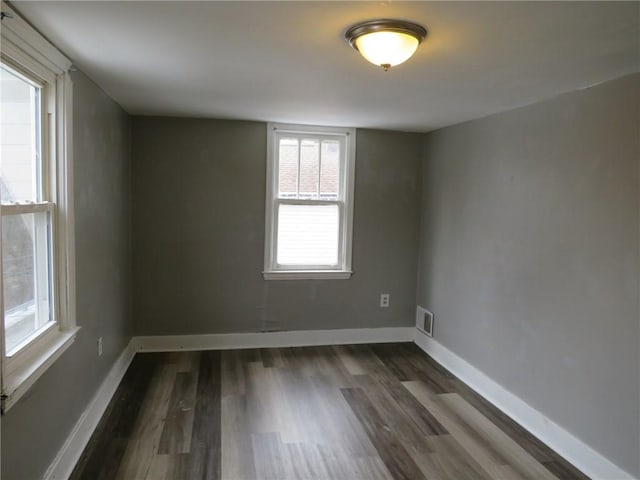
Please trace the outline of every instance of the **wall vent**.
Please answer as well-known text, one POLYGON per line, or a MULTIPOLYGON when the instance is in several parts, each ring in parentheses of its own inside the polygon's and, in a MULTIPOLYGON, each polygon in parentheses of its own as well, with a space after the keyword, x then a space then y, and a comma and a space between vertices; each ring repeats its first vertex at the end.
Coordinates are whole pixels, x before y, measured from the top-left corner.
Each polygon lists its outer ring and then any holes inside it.
POLYGON ((433 313, 426 309, 420 306, 417 306, 416 319, 416 326, 418 330, 430 337, 433 337, 434 317, 433 313))

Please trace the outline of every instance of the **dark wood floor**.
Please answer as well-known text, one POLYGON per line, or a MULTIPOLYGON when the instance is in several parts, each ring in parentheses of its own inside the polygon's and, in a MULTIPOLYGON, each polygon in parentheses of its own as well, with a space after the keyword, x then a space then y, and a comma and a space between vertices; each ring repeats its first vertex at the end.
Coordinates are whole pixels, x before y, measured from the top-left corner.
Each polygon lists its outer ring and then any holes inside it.
POLYGON ((413 344, 369 345, 137 354, 75 470, 71 479, 277 479, 452 479, 456 480, 511 479, 585 479, 585 476, 462 383, 413 344))

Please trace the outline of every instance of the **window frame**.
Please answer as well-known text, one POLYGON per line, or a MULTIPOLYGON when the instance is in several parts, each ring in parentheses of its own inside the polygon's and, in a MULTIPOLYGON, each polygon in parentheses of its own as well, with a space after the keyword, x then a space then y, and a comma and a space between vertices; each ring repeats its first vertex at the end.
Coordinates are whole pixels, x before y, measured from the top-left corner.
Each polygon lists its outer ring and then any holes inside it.
MULTIPOLYGON (((1 408, 3 413, 13 406, 18 400, 73 342, 77 332, 75 313, 75 265, 72 134, 72 84, 69 72, 72 63, 58 50, 35 30, 6 3, 1 2, 2 14, 8 14, 2 20, 0 55, 2 63, 41 88, 40 103, 41 124, 40 128, 41 154, 41 199, 33 204, 25 203, 0 206, 1 216, 24 213, 47 212, 51 243, 49 250, 51 270, 49 278, 51 293, 51 317, 54 321, 44 326, 23 342, 23 346, 9 356, 5 349, 5 337, 2 277, 0 277, 0 306, 3 312, 3 319, 0 330, 0 348, 2 359, 2 366, 0 374, 1 408)), ((0 241, 0 261, 2 254, 2 245, 0 241)))
POLYGON ((263 278, 267 280, 349 279, 352 274, 352 254, 355 166, 356 128, 351 128, 272 123, 267 123, 267 151, 265 221, 265 242, 263 278), (334 205, 338 205, 339 217, 338 265, 277 265, 278 210, 280 205, 334 205), (278 193, 279 187, 278 142, 279 136, 290 136, 297 139, 338 140, 340 144, 340 157, 338 195, 337 200, 319 199, 279 198, 278 193))

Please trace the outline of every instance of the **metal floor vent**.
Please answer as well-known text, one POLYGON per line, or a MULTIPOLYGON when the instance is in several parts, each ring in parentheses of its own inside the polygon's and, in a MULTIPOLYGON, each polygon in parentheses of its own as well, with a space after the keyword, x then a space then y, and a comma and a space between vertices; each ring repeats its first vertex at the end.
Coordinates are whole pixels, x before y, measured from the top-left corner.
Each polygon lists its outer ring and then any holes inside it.
POLYGON ((416 328, 425 334, 430 337, 433 337, 434 316, 433 313, 423 307, 417 306, 416 319, 416 328))

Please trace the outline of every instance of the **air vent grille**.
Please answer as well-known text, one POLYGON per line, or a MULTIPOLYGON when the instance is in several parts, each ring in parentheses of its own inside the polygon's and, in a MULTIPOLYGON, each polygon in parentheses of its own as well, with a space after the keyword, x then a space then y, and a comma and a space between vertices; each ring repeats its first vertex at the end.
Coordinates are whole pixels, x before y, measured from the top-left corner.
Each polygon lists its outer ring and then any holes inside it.
POLYGON ((416 315, 416 326, 418 330, 430 337, 433 337, 434 316, 432 312, 418 305, 416 315))

